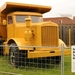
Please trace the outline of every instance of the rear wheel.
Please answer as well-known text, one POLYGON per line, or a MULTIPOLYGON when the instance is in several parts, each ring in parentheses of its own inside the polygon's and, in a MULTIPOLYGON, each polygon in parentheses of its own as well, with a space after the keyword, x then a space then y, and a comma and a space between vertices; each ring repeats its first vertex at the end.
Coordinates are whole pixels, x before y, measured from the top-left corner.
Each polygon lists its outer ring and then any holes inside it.
POLYGON ((0 56, 3 56, 3 44, 5 41, 5 39, 4 41, 0 35, 0 56))
POLYGON ((58 64, 61 62, 61 56, 56 56, 55 61, 56 59, 55 63, 58 64))
POLYGON ((19 50, 16 44, 15 43, 11 43, 13 44, 10 44, 9 56, 9 60, 11 65, 17 67, 26 65, 25 64, 25 63, 27 56, 27 51, 23 50, 19 50), (25 53, 26 53, 26 54, 25 55, 25 53))
POLYGON ((57 56, 55 57, 51 57, 52 62, 53 64, 57 64, 58 65, 61 61, 61 56, 57 56))

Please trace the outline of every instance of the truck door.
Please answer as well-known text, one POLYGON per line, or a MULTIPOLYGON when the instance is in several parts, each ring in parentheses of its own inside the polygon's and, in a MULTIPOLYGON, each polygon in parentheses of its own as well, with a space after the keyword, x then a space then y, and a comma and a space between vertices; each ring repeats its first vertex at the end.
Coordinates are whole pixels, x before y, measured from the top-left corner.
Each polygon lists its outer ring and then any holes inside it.
POLYGON ((8 23, 7 21, 8 25, 7 23, 7 37, 9 38, 13 38, 14 36, 14 29, 13 20, 12 16, 8 16, 7 19, 8 23))

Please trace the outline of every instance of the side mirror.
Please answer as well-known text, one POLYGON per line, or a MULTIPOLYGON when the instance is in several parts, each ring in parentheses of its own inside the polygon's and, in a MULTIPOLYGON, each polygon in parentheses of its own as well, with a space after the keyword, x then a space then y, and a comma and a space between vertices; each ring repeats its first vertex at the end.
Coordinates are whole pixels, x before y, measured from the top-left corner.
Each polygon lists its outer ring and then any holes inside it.
POLYGON ((3 25, 6 25, 7 24, 6 20, 3 20, 3 25))

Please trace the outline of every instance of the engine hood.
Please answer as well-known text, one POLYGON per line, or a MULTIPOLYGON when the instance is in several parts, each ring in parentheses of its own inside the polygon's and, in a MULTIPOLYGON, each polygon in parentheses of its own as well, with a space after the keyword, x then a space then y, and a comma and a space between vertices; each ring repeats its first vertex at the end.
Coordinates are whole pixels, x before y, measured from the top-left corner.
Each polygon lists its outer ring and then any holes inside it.
POLYGON ((36 25, 47 26, 58 26, 56 23, 49 21, 45 22, 43 22, 37 23, 32 23, 32 25, 36 25))

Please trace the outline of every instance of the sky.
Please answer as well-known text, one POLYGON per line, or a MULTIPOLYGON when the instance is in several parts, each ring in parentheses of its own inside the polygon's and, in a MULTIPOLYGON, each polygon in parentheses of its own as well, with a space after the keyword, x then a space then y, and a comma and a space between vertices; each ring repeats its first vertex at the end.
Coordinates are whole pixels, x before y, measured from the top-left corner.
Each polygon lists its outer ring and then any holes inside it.
POLYGON ((12 2, 25 3, 32 4, 45 5, 53 7, 52 8, 52 10, 47 13, 43 14, 43 17, 48 18, 49 17, 53 17, 66 16, 71 17, 75 16, 75 0, 0 0, 0 7, 6 2, 12 2))

